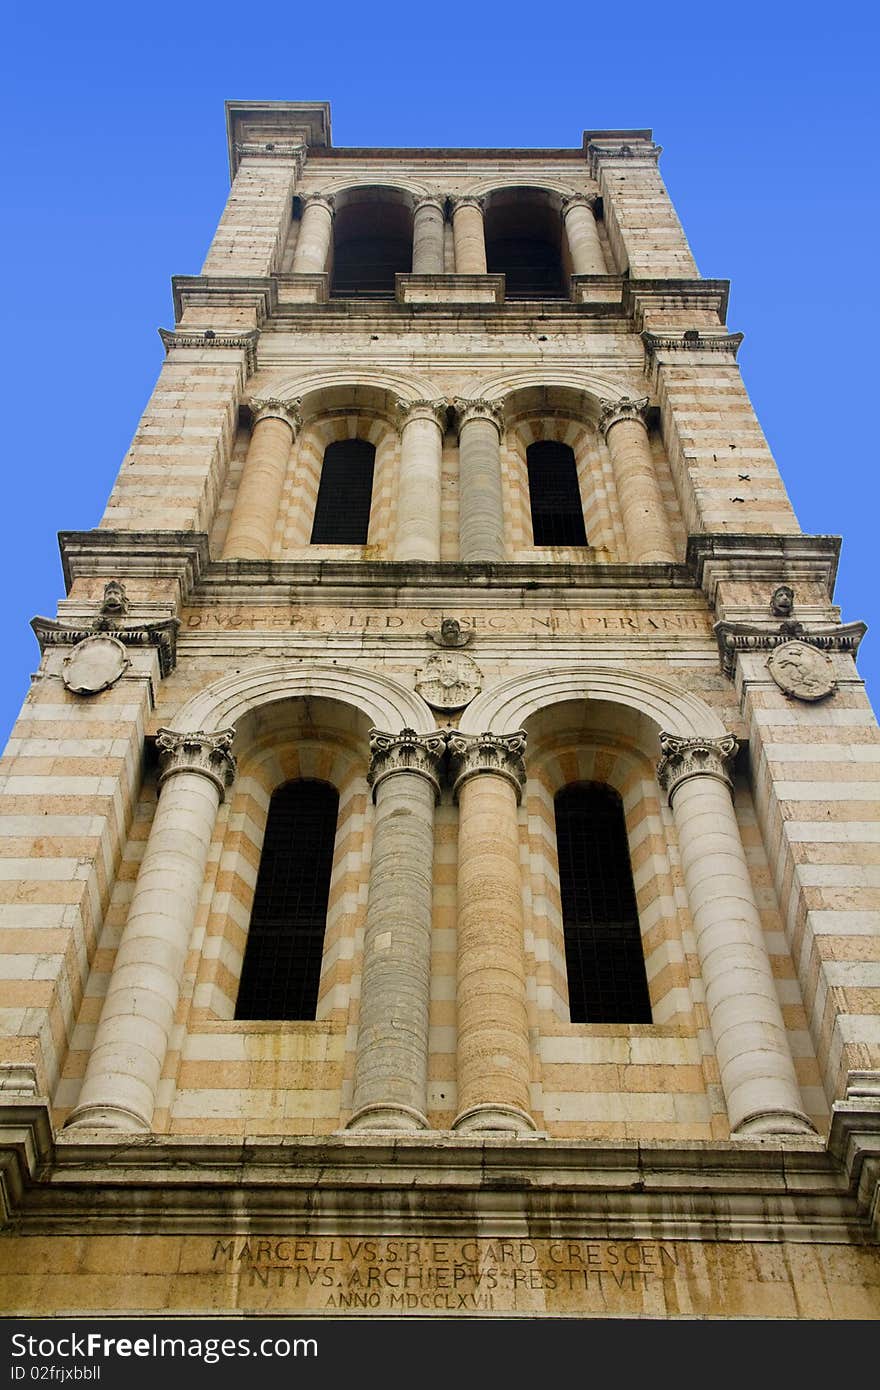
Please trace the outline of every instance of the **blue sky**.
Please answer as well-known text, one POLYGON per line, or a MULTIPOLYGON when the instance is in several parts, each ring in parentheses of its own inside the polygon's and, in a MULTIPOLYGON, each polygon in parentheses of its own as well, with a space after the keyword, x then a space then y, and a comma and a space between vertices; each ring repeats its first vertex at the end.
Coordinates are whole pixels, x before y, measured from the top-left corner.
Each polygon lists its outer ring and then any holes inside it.
MULTIPOLYGON (((578 145, 584 128, 651 127, 665 152, 660 165, 703 274, 732 280, 729 325, 747 335, 739 356, 744 378, 805 530, 845 537, 837 596, 845 618, 879 626, 876 362, 877 253, 880 216, 877 43, 880 22, 867 6, 838 6, 834 26, 812 19, 805 6, 630 4, 596 20, 584 4, 403 6, 325 6, 326 22, 295 5, 165 4, 148 7, 13 5, 4 32, 3 86, 7 115, 0 236, 6 273, 1 301, 6 409, 6 541, 0 553, 4 659, 0 692, 0 743, 4 743, 39 657, 28 619, 53 614, 63 588, 55 533, 95 526, 164 357, 156 328, 172 324, 170 276, 197 273, 228 193, 223 104, 225 99, 330 100, 336 145, 578 145)), ((868 633, 858 663, 876 704, 880 695, 880 634, 868 633)))

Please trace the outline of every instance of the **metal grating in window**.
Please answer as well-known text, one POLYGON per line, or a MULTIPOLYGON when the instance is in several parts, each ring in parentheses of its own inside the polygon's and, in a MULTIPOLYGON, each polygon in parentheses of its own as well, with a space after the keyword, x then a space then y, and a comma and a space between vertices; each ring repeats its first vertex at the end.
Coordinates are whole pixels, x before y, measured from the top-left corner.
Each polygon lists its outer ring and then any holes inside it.
POLYGON ((487 239, 486 248, 488 272, 505 274, 505 296, 507 300, 555 298, 564 297, 566 292, 558 250, 551 243, 535 237, 497 237, 487 239))
POLYGON ((325 450, 311 537, 311 544, 343 544, 362 545, 367 543, 373 482, 375 446, 359 438, 332 442, 325 450))
POLYGON ((332 297, 392 298, 396 290, 396 274, 411 272, 412 244, 411 239, 370 236, 353 238, 337 245, 334 259, 332 297))
POLYGON ((284 784, 271 798, 235 1014, 237 1020, 311 1020, 315 1018, 339 800, 335 787, 317 780, 303 779, 284 784))
POLYGON ((571 1017, 573 1023, 651 1023, 652 1017, 622 803, 614 789, 599 783, 577 783, 564 788, 555 798, 556 824, 565 947, 571 1017))
POLYGON ((574 453, 570 447, 560 442, 547 440, 534 442, 527 448, 527 461, 534 545, 539 546, 584 546, 588 544, 585 528, 574 453))

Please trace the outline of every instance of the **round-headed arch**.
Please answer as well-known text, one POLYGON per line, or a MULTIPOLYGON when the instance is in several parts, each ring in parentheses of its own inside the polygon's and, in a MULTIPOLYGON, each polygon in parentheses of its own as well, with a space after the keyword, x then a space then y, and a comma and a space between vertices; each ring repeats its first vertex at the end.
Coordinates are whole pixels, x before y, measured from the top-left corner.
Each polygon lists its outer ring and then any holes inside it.
MULTIPOLYGON (((685 737, 722 737, 727 731, 719 718, 702 699, 665 679, 645 672, 598 666, 580 670, 569 667, 550 668, 540 672, 517 675, 482 693, 469 705, 461 719, 461 732, 507 734, 515 732, 534 714, 564 702, 595 702, 627 709, 644 733, 646 724, 657 735, 662 731, 685 737)), ((657 754, 660 750, 655 741, 653 749, 645 746, 645 752, 657 754)))
POLYGON ((638 382, 624 382, 587 373, 553 372, 539 369, 506 374, 489 380, 471 381, 460 393, 465 396, 496 401, 502 404, 507 424, 513 424, 530 416, 545 414, 565 415, 579 421, 588 421, 595 425, 598 421, 603 401, 616 400, 628 395, 645 394, 638 382))
POLYGON ((369 727, 395 733, 405 727, 426 734, 437 726, 430 710, 421 697, 381 673, 362 671, 339 665, 276 662, 269 665, 257 666, 220 679, 198 693, 179 710, 171 725, 178 732, 202 731, 208 733, 239 726, 241 722, 282 703, 305 698, 331 701, 350 707, 361 721, 366 720, 369 727))
POLYGON ((430 399, 437 395, 436 388, 428 378, 378 371, 346 371, 313 373, 307 375, 275 376, 261 381, 259 394, 285 400, 300 399, 303 421, 308 422, 322 416, 344 410, 377 415, 393 423, 398 400, 408 404, 417 400, 430 399))

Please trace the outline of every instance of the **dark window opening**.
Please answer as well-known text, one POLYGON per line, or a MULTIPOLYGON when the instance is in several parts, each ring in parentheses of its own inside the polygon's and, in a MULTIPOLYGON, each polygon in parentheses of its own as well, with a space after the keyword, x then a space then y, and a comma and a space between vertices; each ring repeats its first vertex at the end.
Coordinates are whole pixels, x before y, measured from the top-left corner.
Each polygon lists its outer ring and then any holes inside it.
POLYGON ((394 296, 396 288, 395 274, 412 272, 412 214, 405 204, 365 190, 359 200, 348 203, 339 210, 334 225, 331 295, 335 297, 389 298, 394 296))
POLYGON ((556 829, 571 1022, 576 1023, 651 1023, 652 1016, 621 797, 611 787, 596 783, 579 783, 564 788, 555 798, 556 829))
POLYGON ((336 790, 327 783, 304 778, 285 784, 271 798, 235 1015, 238 1020, 314 1020, 316 1013, 339 799, 336 790))
POLYGON ((409 239, 386 237, 358 237, 348 241, 338 247, 335 256, 332 295, 338 297, 375 297, 386 298, 394 295, 396 286, 395 277, 397 273, 409 273, 411 269, 411 243, 409 239))
POLYGON ((490 273, 505 273, 505 295, 506 299, 538 299, 560 297, 566 294, 558 251, 552 243, 533 237, 495 238, 487 243, 487 268, 490 273))
POLYGON ((367 441, 355 439, 334 442, 325 449, 311 537, 311 544, 341 544, 362 545, 367 543, 373 482, 375 447, 367 441))
POLYGON ((486 210, 484 222, 488 272, 505 274, 505 295, 508 300, 558 298, 567 295, 567 277, 563 263, 562 223, 559 211, 547 203, 546 196, 535 192, 507 190, 493 196, 486 210))
POLYGON ((536 546, 584 546, 588 544, 585 528, 574 453, 570 447, 556 441, 537 441, 527 448, 527 462, 533 534, 533 541, 536 546))

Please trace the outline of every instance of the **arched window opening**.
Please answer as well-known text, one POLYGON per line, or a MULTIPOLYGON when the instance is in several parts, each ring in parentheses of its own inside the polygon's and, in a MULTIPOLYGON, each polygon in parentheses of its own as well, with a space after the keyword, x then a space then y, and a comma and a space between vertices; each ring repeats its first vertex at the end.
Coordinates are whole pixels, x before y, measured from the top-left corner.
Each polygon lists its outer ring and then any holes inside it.
POLYGON ((584 546, 588 544, 584 521, 574 453, 570 447, 557 441, 547 440, 534 442, 527 448, 527 463, 533 534, 533 541, 536 546, 584 546))
POLYGON ((271 798, 235 1015, 238 1020, 315 1020, 339 802, 335 788, 321 781, 300 778, 279 788, 271 798))
POLYGON ((573 1023, 651 1023, 652 1017, 623 809, 619 795, 611 787, 596 783, 577 783, 564 788, 554 798, 565 948, 571 1017, 573 1023))
POLYGON ((485 229, 487 268, 490 273, 503 273, 506 278, 506 299, 537 299, 565 297, 567 293, 561 254, 561 221, 559 212, 540 202, 503 195, 491 203, 485 214, 485 229))
POLYGON ((335 219, 334 234, 334 251, 331 295, 337 297, 361 297, 384 298, 393 297, 396 288, 395 277, 397 273, 410 273, 412 266, 412 216, 408 207, 397 201, 370 200, 352 202, 340 208, 335 219))
POLYGON ((366 545, 368 535, 375 457, 375 445, 361 439, 349 439, 332 443, 325 449, 311 537, 311 544, 366 545))

